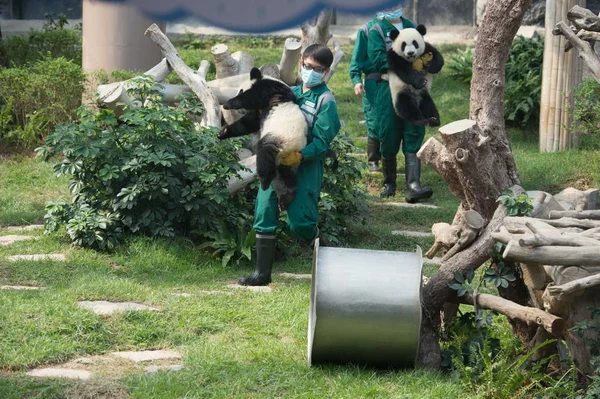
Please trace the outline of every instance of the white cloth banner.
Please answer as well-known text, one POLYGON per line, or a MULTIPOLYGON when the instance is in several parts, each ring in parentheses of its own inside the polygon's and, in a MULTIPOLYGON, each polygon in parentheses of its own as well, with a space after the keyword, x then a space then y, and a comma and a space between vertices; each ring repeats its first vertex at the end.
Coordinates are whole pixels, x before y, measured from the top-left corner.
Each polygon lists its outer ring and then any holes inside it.
POLYGON ((334 8, 341 12, 374 15, 378 11, 402 4, 401 0, 95 0, 132 4, 154 19, 172 21, 186 17, 196 17, 213 26, 239 32, 252 33, 260 33, 276 31, 295 27, 315 16, 325 8, 334 8))

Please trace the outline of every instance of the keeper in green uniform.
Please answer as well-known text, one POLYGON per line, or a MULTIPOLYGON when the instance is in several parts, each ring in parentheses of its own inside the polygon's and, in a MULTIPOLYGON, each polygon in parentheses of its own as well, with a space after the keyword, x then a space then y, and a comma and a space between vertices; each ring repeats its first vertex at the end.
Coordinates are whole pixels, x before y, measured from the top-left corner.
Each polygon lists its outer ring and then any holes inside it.
MULTIPOLYGON (((307 146, 299 152, 292 153, 281 160, 283 165, 299 165, 297 172, 297 194, 288 209, 288 225, 291 231, 301 238, 308 241, 315 239, 318 235, 318 204, 324 170, 325 153, 329 150, 331 143, 341 128, 337 107, 333 95, 323 81, 333 61, 333 55, 330 49, 320 44, 315 44, 306 48, 300 62, 300 70, 303 83, 293 88, 297 103, 303 112, 309 127, 307 135, 307 146)), ((256 233, 256 272, 250 277, 243 277, 238 281, 242 285, 265 285, 271 283, 271 273, 276 245, 275 233, 279 223, 277 199, 273 184, 266 190, 259 189, 255 206, 254 226, 256 233)))
POLYGON ((398 8, 378 13, 377 17, 373 20, 367 36, 367 54, 368 62, 364 71, 366 75, 364 86, 365 95, 370 106, 372 116, 370 129, 375 131, 380 142, 385 187, 380 197, 390 197, 396 194, 397 162, 396 158, 402 142, 402 151, 405 157, 406 195, 406 201, 411 203, 431 197, 433 193, 431 187, 420 187, 420 160, 416 155, 422 144, 425 133, 425 127, 410 125, 397 116, 393 106, 387 74, 388 69, 387 52, 392 47, 392 41, 389 36, 393 29, 413 28, 414 24, 409 20, 402 18, 402 9, 398 8))

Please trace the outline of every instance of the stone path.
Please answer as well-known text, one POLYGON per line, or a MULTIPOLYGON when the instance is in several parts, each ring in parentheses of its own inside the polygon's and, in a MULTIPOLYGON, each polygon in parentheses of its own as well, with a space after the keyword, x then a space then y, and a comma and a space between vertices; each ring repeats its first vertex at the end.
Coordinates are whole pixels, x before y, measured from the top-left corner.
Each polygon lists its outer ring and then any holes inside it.
POLYGON ((114 352, 110 355, 130 360, 134 362, 145 362, 158 360, 171 359, 179 359, 183 356, 181 354, 175 351, 169 350, 150 350, 146 351, 132 351, 114 352))
POLYGON ((32 230, 43 229, 45 225, 41 225, 35 224, 34 225, 18 226, 9 226, 5 228, 5 230, 10 231, 30 231, 32 230))
POLYGON ((236 284, 230 284, 226 286, 228 287, 238 289, 243 289, 256 292, 271 292, 273 291, 271 287, 267 286, 243 286, 236 284))
POLYGON ((279 273, 279 275, 285 278, 300 279, 309 279, 309 281, 312 277, 312 275, 310 274, 298 274, 283 272, 284 273, 279 273))
POLYGON ((429 208, 436 209, 439 207, 432 204, 424 203, 415 203, 395 202, 377 202, 372 205, 377 206, 390 206, 397 207, 418 208, 429 208))
POLYGON ((38 290, 42 287, 33 286, 13 285, 0 285, 0 289, 3 290, 38 290))
POLYGON ((132 302, 120 302, 98 301, 81 301, 77 303, 81 307, 86 308, 91 310, 95 313, 99 315, 111 315, 117 312, 121 312, 133 310, 140 310, 157 311, 161 309, 141 304, 136 303, 132 302))
POLYGON ((12 235, 7 235, 5 236, 0 236, 0 246, 6 246, 11 244, 15 242, 21 241, 38 239, 39 238, 34 236, 12 235))
POLYGON ((42 368, 38 369, 35 369, 28 372, 26 374, 33 377, 60 378, 77 379, 86 380, 91 377, 91 373, 85 370, 54 368, 42 368))
POLYGON ((428 232, 407 231, 398 230, 394 230, 390 233, 392 233, 392 235, 399 235, 413 237, 433 237, 432 233, 428 232))
POLYGON ((17 255, 9 256, 8 259, 12 261, 22 261, 20 260, 31 261, 49 260, 58 261, 66 261, 66 254, 34 254, 32 255, 17 255))

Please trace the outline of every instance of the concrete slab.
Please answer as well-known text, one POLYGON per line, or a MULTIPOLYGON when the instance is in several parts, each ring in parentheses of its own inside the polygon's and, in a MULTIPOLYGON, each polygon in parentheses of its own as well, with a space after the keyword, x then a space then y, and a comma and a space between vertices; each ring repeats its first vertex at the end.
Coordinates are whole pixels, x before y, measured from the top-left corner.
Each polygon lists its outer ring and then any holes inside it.
POLYGON ((285 278, 300 279, 309 279, 309 281, 312 277, 312 275, 310 274, 299 274, 289 273, 283 272, 285 273, 279 273, 279 275, 285 278))
POLYGON ((9 256, 8 259, 12 261, 23 261, 21 260, 30 261, 52 260, 54 261, 66 261, 66 254, 34 254, 32 255, 19 255, 9 256))
POLYGON ((401 230, 395 230, 391 231, 392 235, 400 235, 412 237, 433 237, 433 234, 429 232, 406 231, 401 230))
POLYGON ((15 235, 7 235, 5 236, 0 236, 0 246, 6 246, 11 244, 15 242, 21 241, 38 239, 38 237, 29 236, 15 235))
POLYGON ((35 369, 28 372, 26 374, 33 377, 57 378, 78 379, 83 380, 87 380, 91 377, 91 373, 89 371, 72 369, 50 368, 42 368, 38 369, 35 369))
POLYGON ((35 286, 31 286, 13 285, 0 285, 0 290, 38 290, 42 287, 35 286))
POLYGON ((146 351, 127 351, 115 352, 111 353, 111 355, 130 360, 136 362, 144 362, 157 360, 172 359, 179 359, 183 356, 178 352, 170 350, 150 350, 146 351))
POLYGON ((149 311, 157 311, 161 309, 141 304, 136 303, 132 302, 120 302, 98 301, 81 301, 77 303, 81 307, 86 308, 91 310, 95 313, 101 315, 110 315, 118 312, 131 311, 131 310, 138 311, 146 310, 149 311))
POLYGON ((249 291, 260 292, 272 292, 272 288, 268 286, 244 286, 236 284, 230 284, 226 286, 231 288, 238 289, 244 289, 249 291))

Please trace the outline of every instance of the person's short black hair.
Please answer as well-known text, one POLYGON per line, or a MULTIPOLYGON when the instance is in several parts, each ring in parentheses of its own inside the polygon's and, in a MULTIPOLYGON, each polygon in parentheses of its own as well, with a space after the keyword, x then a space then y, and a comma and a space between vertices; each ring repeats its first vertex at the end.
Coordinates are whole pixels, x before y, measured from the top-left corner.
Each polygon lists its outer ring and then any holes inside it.
POLYGON ((328 47, 321 44, 314 44, 309 46, 305 50, 303 54, 303 59, 310 57, 317 61, 321 65, 329 69, 333 61, 333 55, 331 51, 328 47))

